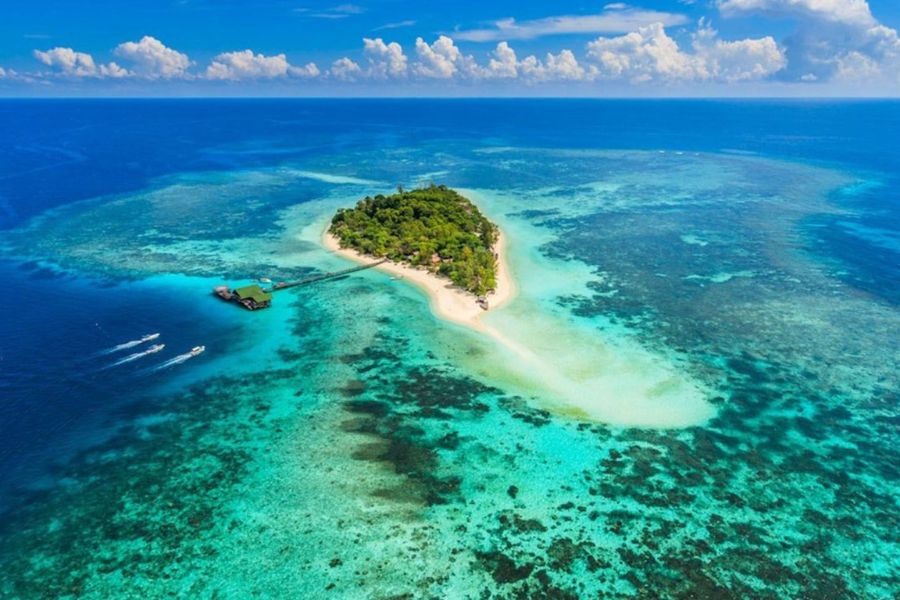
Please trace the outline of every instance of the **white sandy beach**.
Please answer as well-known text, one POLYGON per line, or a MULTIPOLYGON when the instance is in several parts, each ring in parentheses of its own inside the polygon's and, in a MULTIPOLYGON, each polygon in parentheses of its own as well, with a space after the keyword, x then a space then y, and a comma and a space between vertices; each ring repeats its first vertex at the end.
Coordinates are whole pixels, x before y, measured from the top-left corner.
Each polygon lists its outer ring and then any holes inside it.
MULTIPOLYGON (((413 284, 421 289, 428 295, 432 312, 438 317, 483 332, 489 332, 479 317, 486 312, 476 304, 476 296, 452 284, 448 279, 435 275, 424 270, 392 261, 388 261, 375 268, 413 284)), ((510 273, 505 254, 506 240, 501 232, 494 250, 498 256, 497 267, 497 289, 487 296, 491 311, 503 305, 514 297, 516 289, 510 273)), ((325 247, 336 254, 358 263, 371 263, 374 259, 350 249, 341 248, 336 237, 329 234, 326 228, 321 241, 325 247)))
MULTIPOLYGON (((608 343, 593 325, 583 329, 577 323, 540 311, 535 303, 534 285, 544 287, 559 274, 546 265, 532 260, 522 267, 532 273, 531 279, 522 279, 523 301, 484 320, 485 311, 477 305, 475 296, 455 286, 446 279, 417 268, 392 262, 383 263, 375 268, 417 286, 426 293, 433 314, 437 317, 474 330, 495 342, 498 353, 489 362, 481 358, 465 364, 490 381, 500 381, 525 396, 539 398, 546 408, 573 418, 640 427, 680 427, 706 421, 715 411, 705 399, 706 394, 691 378, 683 376, 676 368, 629 339, 618 339, 615 345, 608 343)), ((497 289, 488 298, 491 311, 507 303, 520 291, 509 270, 508 238, 501 233, 495 251, 498 255, 497 289)), ((361 264, 373 263, 373 258, 338 246, 338 240, 326 232, 321 233, 322 244, 337 255, 361 264)), ((465 355, 459 355, 462 361, 471 360, 465 355)), ((587 281, 589 274, 579 273, 587 281)))

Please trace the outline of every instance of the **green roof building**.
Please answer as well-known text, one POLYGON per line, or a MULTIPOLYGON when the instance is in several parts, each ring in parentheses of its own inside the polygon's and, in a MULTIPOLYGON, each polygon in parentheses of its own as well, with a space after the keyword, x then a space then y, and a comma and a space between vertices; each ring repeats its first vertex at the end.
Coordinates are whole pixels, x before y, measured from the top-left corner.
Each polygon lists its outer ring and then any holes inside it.
POLYGON ((235 300, 250 310, 254 310, 260 308, 266 308, 271 305, 272 295, 271 293, 261 288, 259 285, 254 284, 235 289, 233 292, 235 300))

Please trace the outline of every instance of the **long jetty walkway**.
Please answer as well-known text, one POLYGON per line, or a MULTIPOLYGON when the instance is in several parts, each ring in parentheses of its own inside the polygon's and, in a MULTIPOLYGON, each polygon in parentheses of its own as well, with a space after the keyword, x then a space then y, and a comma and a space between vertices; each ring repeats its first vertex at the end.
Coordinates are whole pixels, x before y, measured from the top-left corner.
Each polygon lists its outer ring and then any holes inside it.
POLYGON ((281 290, 310 284, 340 277, 359 271, 375 267, 387 261, 388 258, 335 272, 323 273, 292 282, 277 282, 267 289, 262 288, 257 284, 248 285, 232 290, 226 285, 221 285, 214 288, 213 293, 223 300, 236 303, 251 311, 270 307, 273 298, 272 293, 281 290))
POLYGON ((375 262, 346 269, 339 271, 320 274, 308 277, 297 281, 289 282, 278 282, 273 284, 270 291, 272 292, 289 288, 301 286, 323 281, 339 277, 367 269, 373 268, 388 261, 386 258, 375 262))

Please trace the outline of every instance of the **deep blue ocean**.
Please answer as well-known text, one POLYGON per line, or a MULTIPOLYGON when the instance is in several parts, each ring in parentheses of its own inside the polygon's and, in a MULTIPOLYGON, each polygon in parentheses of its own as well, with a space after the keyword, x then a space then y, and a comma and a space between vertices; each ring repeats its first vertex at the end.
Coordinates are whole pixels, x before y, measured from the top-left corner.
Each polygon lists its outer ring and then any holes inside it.
MULTIPOLYGON (((52 498, 75 477, 72 460, 80 477, 90 478, 91 469, 105 479, 106 462, 90 453, 114 437, 119 451, 152 429, 125 425, 154 413, 153 406, 206 385, 206 378, 238 375, 221 358, 247 345, 248 325, 244 314, 208 300, 202 291, 221 280, 251 278, 253 271, 222 262, 197 262, 193 269, 135 268, 141 252, 155 252, 165 243, 173 244, 166 259, 177 265, 188 242, 215 242, 244 229, 267 241, 287 209, 331 193, 326 180, 312 180, 294 189, 275 184, 218 213, 203 205, 207 227, 195 235, 161 220, 157 199, 116 214, 116 218, 148 223, 145 241, 131 248, 126 241, 135 238, 126 227, 106 235, 101 206, 182 183, 181 177, 203 182, 230 173, 267 173, 314 164, 316 172, 328 172, 388 183, 409 185, 411 173, 385 164, 403 159, 422 166, 431 155, 450 184, 468 188, 481 187, 479 176, 499 190, 497 169, 516 168, 512 159, 501 167, 488 162, 478 165, 464 152, 471 148, 627 152, 642 156, 663 151, 722 157, 724 161, 762 159, 809 169, 783 187, 801 191, 817 182, 803 179, 825 171, 847 173, 863 182, 825 191, 822 201, 834 203, 840 210, 811 208, 800 215, 774 264, 795 252, 813 258, 820 272, 841 287, 840 294, 862 298, 882 314, 896 317, 900 302, 900 101, 764 100, 313 100, 0 100, 0 276, 6 294, 0 325, 0 502, 3 531, 24 531, 26 522, 52 521, 52 498), (99 353, 116 345, 158 331, 167 350, 118 367, 104 369, 111 361, 99 353), (157 373, 146 368, 201 343, 207 346, 206 355, 157 373), (82 239, 64 228, 74 214, 83 215, 81 206, 93 213, 91 234, 82 239), (360 156, 372 159, 371 170, 359 165, 360 156), (120 266, 115 259, 119 248, 124 259, 120 266)), ((881 597, 897 575, 897 556, 881 557, 879 586, 866 589, 863 575, 850 573, 830 554, 821 561, 823 572, 791 564, 807 577, 804 583, 783 574, 757 572, 746 579, 732 579, 726 570, 683 589, 650 576, 644 583, 631 579, 614 588, 619 597, 676 597, 692 589, 698 598, 741 597, 742 591, 767 589, 773 597, 796 597, 796 586, 814 590, 815 573, 844 573, 846 584, 829 583, 807 597, 881 597), (728 588, 731 596, 717 594, 728 588)), ((749 336, 756 325, 711 323, 705 330, 697 317, 658 305, 653 310, 673 324, 664 343, 686 356, 750 373, 764 362, 750 347, 735 350, 717 340, 726 326, 749 336), (679 319, 698 328, 690 334, 710 344, 692 348, 679 319)), ((473 552, 500 597, 506 592, 533 593, 565 589, 577 594, 602 588, 566 588, 566 572, 576 581, 597 575, 589 560, 573 571, 560 566, 583 549, 574 541, 553 550, 552 586, 530 569, 528 575, 503 561, 525 561, 509 553, 494 555, 481 548, 473 552)), ((628 295, 631 281, 634 302, 628 305, 601 304, 599 293, 590 304, 574 300, 561 304, 582 317, 602 311, 620 316, 618 323, 631 328, 627 315, 659 298, 649 279, 629 280, 620 272, 617 280, 628 295)), ((625 234, 663 221, 592 221, 587 217, 545 224, 571 232, 569 243, 546 249, 549 256, 576 255, 575 242, 588 244, 585 231, 617 227, 625 234)), ((238 597, 246 582, 222 583, 221 574, 192 582, 173 572, 171 582, 135 587, 151 597, 174 591, 206 598, 216 588, 226 597, 238 597)), ((67 582, 46 597, 102 596, 116 580, 97 583, 105 568, 88 566, 81 560, 65 563, 72 572, 81 569, 77 583, 67 582)), ((316 305, 306 303, 285 321, 284 328, 305 341, 299 352, 314 354, 330 333, 316 333, 326 317, 305 319, 316 312, 316 305)), ((883 376, 870 405, 878 405, 878 433, 899 442, 896 381, 883 376)), ((474 597, 480 580, 453 572, 416 597, 474 597), (454 593, 455 580, 459 576, 468 582, 467 592, 454 593)), ((880 517, 896 524, 898 516, 883 507, 898 507, 897 463, 877 467, 888 491, 880 500, 880 517)), ((0 595, 4 597, 39 597, 32 587, 12 580, 53 576, 17 565, 0 595)), ((899 330, 879 332, 887 342, 880 364, 884 373, 897 372, 899 330)), ((371 594, 345 592, 330 597, 383 597, 404 591, 393 574, 393 587, 378 583, 371 594)), ((740 419, 762 419, 768 400, 758 400, 752 409, 722 426, 723 430, 740 431, 740 419)), ((838 384, 825 382, 806 370, 809 389, 836 399, 838 384)), ((550 174, 542 180, 537 167, 520 175, 533 188, 549 189, 558 183, 550 174)), ((760 452, 790 452, 791 440, 764 442, 762 433, 752 441, 760 452)), ((735 449, 745 442, 710 433, 704 444, 735 449)), ((864 312, 840 334, 852 339, 858 328, 869 328, 864 312)), ((661 207, 647 211, 648 219, 668 218, 683 208, 661 207)), ((746 238, 748 252, 774 257, 772 248, 746 238)), ((203 402, 195 398, 176 409, 206 415, 203 402)), ((793 375, 769 373, 766 390, 786 383, 793 375)), ((616 560, 640 572, 643 563, 619 551, 616 560)), ((185 567, 203 553, 183 557, 171 549, 168 558, 185 567)), ((52 551, 90 555, 90 547, 75 549, 67 542, 52 551)), ((288 367, 268 362, 263 348, 254 355, 273 372, 288 367)), ((760 521, 758 530, 738 530, 728 535, 754 537, 768 526, 760 521)), ((689 184, 691 170, 685 169, 669 186, 689 184)), ((676 572, 693 569, 688 562, 670 562, 667 567, 676 572)), ((896 548, 896 527, 879 552, 896 548)), ((292 432, 290 420, 282 413, 276 427, 292 432)), ((131 497, 129 502, 151 502, 156 492, 131 497)), ((274 268, 300 273, 304 266, 284 266, 273 259, 274 268)), ((653 339, 664 338, 635 324, 634 331, 653 339)), ((261 392, 248 392, 256 404, 270 401, 261 392)), ((710 177, 721 171, 716 157, 708 166, 710 177)), ((615 428, 597 437, 606 441, 620 435, 615 428)), ((134 566, 149 551, 135 549, 134 566)), ((174 472, 180 469, 177 456, 167 464, 174 472)), ((274 582, 257 582, 260 595, 274 582)), ((653 445, 651 432, 636 444, 653 445)), ((621 257, 620 264, 639 259, 636 254, 621 257)), ((547 168, 563 170, 563 157, 547 168)), ((118 565, 125 580, 135 573, 118 565)), ((846 554, 857 560, 861 551, 858 547, 846 554)), ((806 552, 820 558, 819 548, 809 547, 806 552)), ((344 359, 345 366, 369 358, 344 359)), ((889 318, 870 325, 897 324, 889 318)), ((788 495, 803 496, 800 485, 788 495)), ((847 363, 858 358, 848 348, 847 363)), ((755 295, 754 287, 735 293, 755 295)), ((529 531, 544 531, 549 524, 539 525, 529 531)), ((778 284, 756 280, 767 289, 778 284)), ((277 312, 260 319, 282 319, 277 312)), ((367 381, 362 368, 355 378, 367 381)), ((191 245, 199 257, 206 250, 191 245)), ((608 251, 591 265, 601 265, 608 251)), ((777 237, 769 231, 758 240, 777 237)), ((371 401, 395 397, 385 393, 371 401)), ((417 477, 395 466, 405 477, 417 477)), ((645 556, 660 557, 650 548, 645 556)), ((241 244, 235 252, 251 251, 241 244)), ((39 569, 37 557, 29 568, 39 569)), ((368 411, 351 407, 352 414, 368 411)), ((291 583, 310 584, 301 578, 291 583)))

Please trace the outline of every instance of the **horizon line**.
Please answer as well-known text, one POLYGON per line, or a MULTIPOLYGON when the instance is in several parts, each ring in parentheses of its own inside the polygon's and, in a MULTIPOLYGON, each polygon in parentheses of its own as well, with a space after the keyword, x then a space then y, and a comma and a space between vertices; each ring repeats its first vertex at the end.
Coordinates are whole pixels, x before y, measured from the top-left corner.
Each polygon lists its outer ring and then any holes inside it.
POLYGON ((833 101, 837 100, 862 101, 880 100, 885 101, 900 101, 900 96, 839 96, 792 96, 788 95, 756 96, 703 96, 683 95, 661 96, 483 96, 385 96, 381 95, 367 96, 318 96, 241 95, 229 96, 207 95, 174 95, 122 96, 108 95, 86 96, 10 96, 0 95, 0 101, 34 100, 53 101, 78 100, 182 100, 186 101, 207 100, 333 100, 343 101, 364 100, 442 100, 449 101, 472 100, 544 100, 601 101, 632 100, 660 101, 673 100, 742 100, 747 101, 772 100, 833 101))

